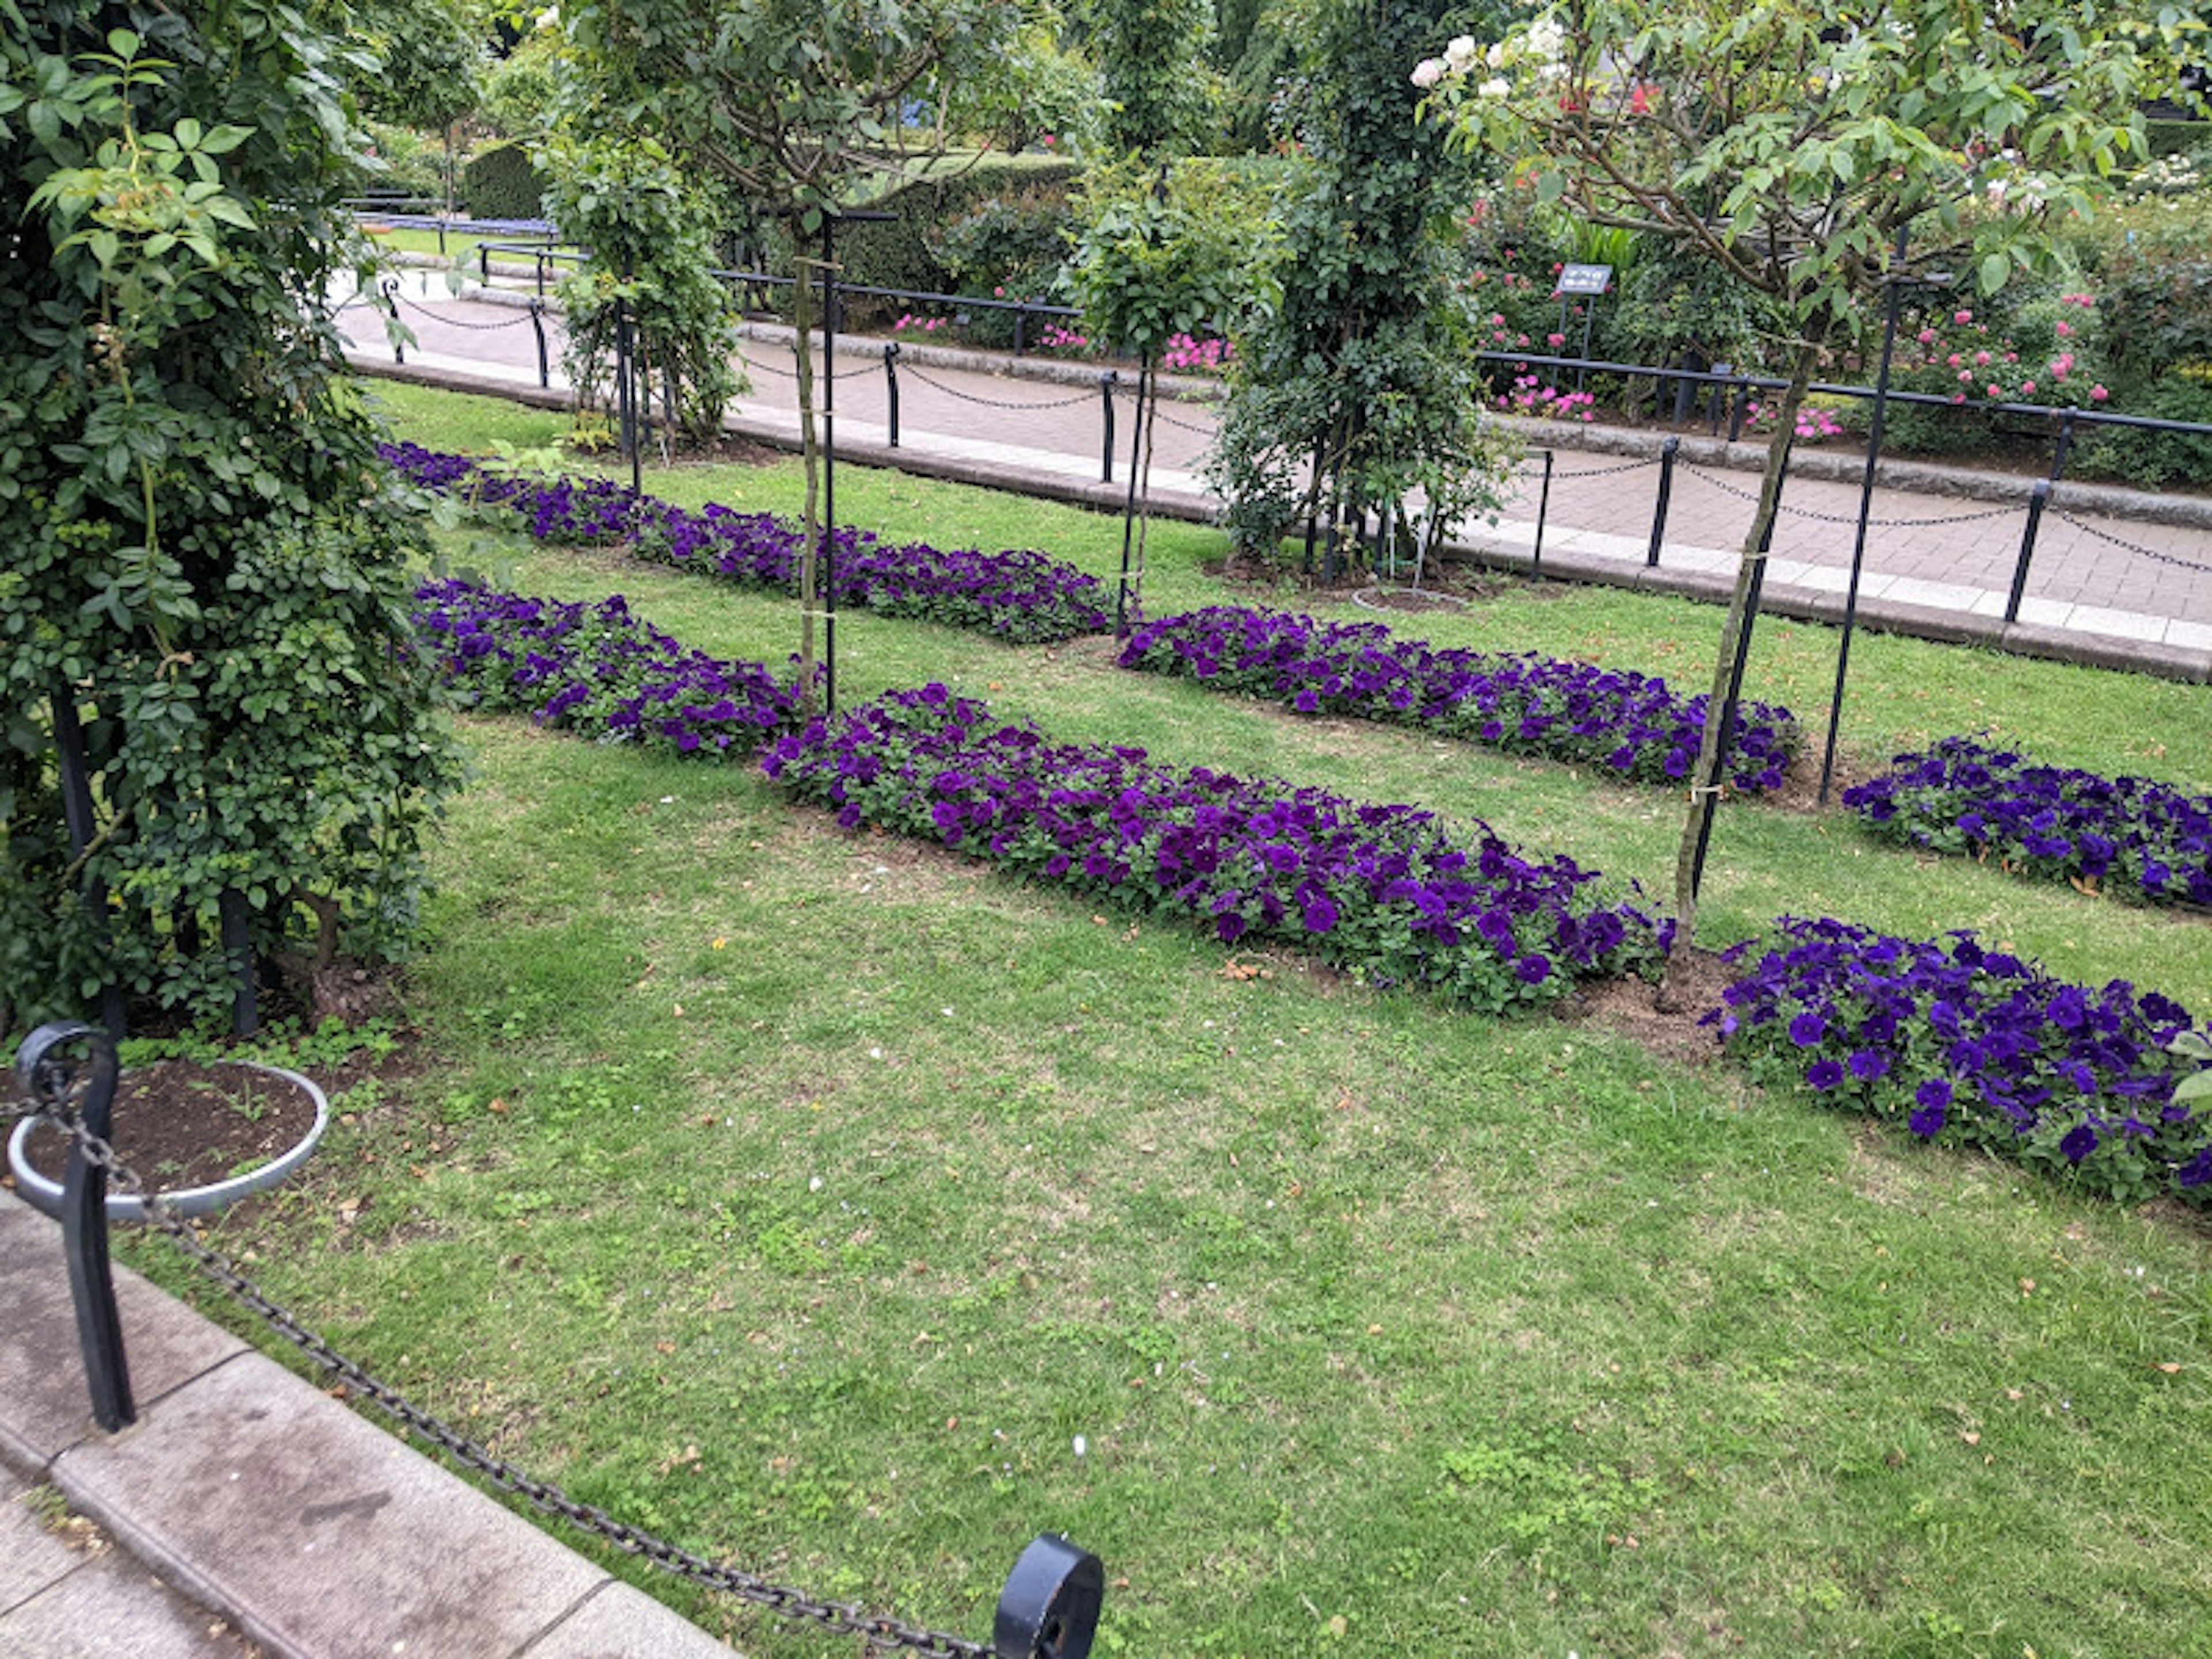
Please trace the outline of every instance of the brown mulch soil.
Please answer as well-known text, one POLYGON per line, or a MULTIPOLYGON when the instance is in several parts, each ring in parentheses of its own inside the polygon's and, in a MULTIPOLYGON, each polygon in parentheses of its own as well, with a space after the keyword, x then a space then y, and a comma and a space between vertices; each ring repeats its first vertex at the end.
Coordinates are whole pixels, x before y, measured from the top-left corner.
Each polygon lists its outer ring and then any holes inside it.
MULTIPOLYGON (((113 1131, 109 1138, 124 1163, 155 1189, 173 1191, 207 1185, 269 1161, 298 1144, 313 1126, 313 1101, 295 1085, 246 1066, 167 1060, 125 1070, 119 1080, 113 1104, 113 1131)), ((64 1176, 69 1141, 52 1126, 41 1125, 30 1137, 26 1150, 31 1166, 58 1182, 64 1176)))
MULTIPOLYGON (((790 453, 736 434, 725 433, 708 441, 685 440, 674 446, 670 463, 678 465, 732 465, 763 467, 788 459, 790 453)), ((577 461, 602 464, 618 458, 611 447, 587 450, 571 447, 568 452, 577 461)), ((663 465, 656 438, 655 444, 646 452, 648 465, 663 465)))
POLYGON ((1715 1027, 1700 1024, 1704 1016, 1723 1006, 1723 993, 1733 976, 1718 953, 1694 947, 1678 950, 1668 964, 1668 978, 1659 986, 1628 975, 1579 988, 1560 1009, 1561 1018, 1586 1021, 1636 1042, 1657 1057, 1692 1066, 1711 1064, 1720 1057, 1720 1047, 1715 1027))

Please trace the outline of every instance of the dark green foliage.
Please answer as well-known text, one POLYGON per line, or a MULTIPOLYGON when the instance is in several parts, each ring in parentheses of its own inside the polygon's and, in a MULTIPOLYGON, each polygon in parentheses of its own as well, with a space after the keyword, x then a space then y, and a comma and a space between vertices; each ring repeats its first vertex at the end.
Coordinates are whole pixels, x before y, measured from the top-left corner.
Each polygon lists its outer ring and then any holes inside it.
POLYGON ((257 949, 275 951, 313 928, 318 953, 393 954, 408 940, 420 887, 419 832, 455 769, 404 620, 416 519, 389 483, 322 305, 349 235, 337 201, 360 185, 349 112, 331 92, 329 44, 289 4, 240 0, 210 23, 74 0, 27 8, 0 0, 0 218, 17 239, 0 293, 0 1025, 82 1008, 104 981, 205 1015, 228 1000, 212 952, 219 894, 244 896, 257 949), (76 856, 66 831, 57 757, 58 708, 83 722, 91 775, 89 846, 76 856))
POLYGON ((474 112, 479 101, 488 41, 470 6, 453 0, 368 0, 368 3, 314 9, 314 21, 366 52, 367 58, 351 63, 347 84, 366 110, 382 119, 428 128, 441 128, 474 112))
POLYGON ((733 296, 714 275, 713 217, 707 198, 685 185, 672 158, 653 141, 556 141, 547 151, 553 177, 546 198, 564 235, 592 249, 592 261, 562 278, 559 289, 568 321, 568 370, 585 403, 599 403, 612 379, 622 318, 628 317, 647 396, 658 408, 672 386, 677 423, 687 436, 702 441, 719 433, 724 409, 739 389, 733 296))
POLYGON ((2148 153, 2154 157, 2185 154, 2212 144, 2212 120, 2147 119, 2145 128, 2148 153))
MULTIPOLYGON (((1073 219, 1064 194, 1023 194, 988 198, 950 223, 937 228, 925 239, 948 273, 948 292, 1014 299, 1058 299, 1073 219)), ((1014 313, 978 309, 972 317, 963 337, 975 343, 1003 347, 1012 341, 1014 313)))
POLYGON ((1168 155, 1188 154, 1206 148, 1217 123, 1218 82, 1208 65, 1213 27, 1212 0, 1088 0, 1085 14, 1109 108, 1106 142, 1115 151, 1168 155))
POLYGON ((526 148, 520 143, 504 143, 489 147, 471 158, 463 170, 462 198, 468 213, 476 219, 532 219, 544 215, 543 200, 548 181, 532 163, 526 148))
MULTIPOLYGON (((2079 470, 2094 476, 2112 476, 2151 489, 2179 483, 2199 484, 2212 477, 2212 436, 2123 429, 2100 430, 2082 445, 2079 470)), ((2212 425, 2212 366, 2193 365, 2176 369, 2157 380, 2141 400, 2130 405, 2128 412, 2154 418, 2212 425)))
POLYGON ((993 203, 1018 204, 1024 216, 1039 216, 1064 205, 1071 182, 1080 173, 1079 164, 1060 159, 988 158, 954 173, 915 179, 889 193, 872 206, 900 216, 894 222, 856 222, 840 231, 837 243, 842 281, 852 284, 925 292, 958 292, 959 274, 939 251, 941 246, 957 258, 965 250, 951 229, 993 203))

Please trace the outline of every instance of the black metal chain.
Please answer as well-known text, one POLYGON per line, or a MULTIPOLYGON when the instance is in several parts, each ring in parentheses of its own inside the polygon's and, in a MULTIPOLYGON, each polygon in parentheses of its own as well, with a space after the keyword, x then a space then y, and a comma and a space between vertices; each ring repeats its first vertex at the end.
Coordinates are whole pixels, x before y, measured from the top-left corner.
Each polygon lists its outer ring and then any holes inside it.
POLYGON ((526 323, 532 319, 526 313, 496 323, 476 323, 447 317, 431 310, 425 305, 395 293, 393 296, 395 302, 443 325, 470 331, 494 331, 526 323))
POLYGON ((2055 509, 2056 516, 2081 532, 2131 553, 2166 564, 2199 574, 2212 574, 2212 565, 2189 560, 2127 540, 2086 522, 2063 509, 2055 509))
MULTIPOLYGON (((1659 461, 1655 458, 1633 460, 1613 465, 1562 471, 1555 469, 1550 476, 1554 482, 1607 477, 1660 465, 1659 461)), ((1524 463, 1519 470, 1535 477, 1543 471, 1540 463, 1524 463)))
POLYGON ((1168 425, 1199 435, 1210 438, 1216 436, 1218 428, 1204 426, 1182 420, 1166 413, 1160 408, 1158 400, 1155 400, 1151 411, 1153 417, 1168 425))
MULTIPOLYGON (((786 368, 750 357, 745 360, 745 365, 749 369, 758 368, 786 379, 797 380, 797 368, 786 368)), ((880 372, 880 364, 865 364, 857 368, 829 374, 826 378, 845 380, 880 372)), ((817 379, 824 378, 818 371, 817 379)))
POLYGON ((39 1067, 39 1100, 11 1103, 9 1119, 36 1115, 54 1123, 82 1146, 88 1162, 106 1171, 122 1192, 142 1200, 149 1217, 200 1270, 280 1336, 401 1424, 443 1449, 455 1460, 544 1511, 680 1577, 760 1606, 787 1620, 810 1621, 828 1634, 860 1636, 872 1646, 902 1649, 945 1659, 994 1659, 992 1647, 868 1612, 853 1604, 818 1600, 728 1565, 712 1561, 615 1518, 549 1482, 537 1480, 425 1410, 333 1347, 266 1294, 225 1255, 202 1242, 161 1196, 148 1192, 142 1179, 121 1162, 110 1143, 88 1133, 68 1100, 67 1068, 50 1060, 39 1067))
MULTIPOLYGON (((2023 510, 2020 504, 2008 504, 1984 510, 1925 518, 1899 519, 1869 518, 1867 521, 1870 526, 1910 528, 1949 526, 2008 516, 2023 510)), ((1856 514, 1834 514, 1793 506, 1785 501, 1777 508, 1780 514, 1835 525, 1855 527, 1859 521, 1856 514)), ((1698 465, 1684 463, 1684 470, 1724 493, 1754 504, 1760 499, 1757 491, 1748 491, 1728 483, 1698 465)))
POLYGON ((1033 402, 995 399, 965 392, 937 380, 909 363, 906 367, 906 373, 924 384, 956 398, 990 407, 1014 410, 1038 410, 1066 407, 1087 401, 1097 395, 1095 390, 1088 389, 1066 398, 1033 402))

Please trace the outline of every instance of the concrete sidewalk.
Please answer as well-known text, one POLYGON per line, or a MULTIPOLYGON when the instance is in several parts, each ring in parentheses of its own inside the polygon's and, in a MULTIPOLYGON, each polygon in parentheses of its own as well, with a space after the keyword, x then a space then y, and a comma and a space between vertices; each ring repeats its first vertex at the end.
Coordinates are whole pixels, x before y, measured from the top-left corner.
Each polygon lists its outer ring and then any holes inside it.
MULTIPOLYGON (((2204 683, 2212 680, 2212 502, 2068 483, 2044 514, 2014 620, 2008 622, 2033 480, 1922 465, 1887 466, 1874 495, 1856 617, 1869 627, 2204 683)), ((835 397, 839 459, 1120 512, 1127 500, 1133 386, 1129 376, 1109 389, 1094 365, 1029 362, 930 347, 902 348, 897 363, 899 443, 890 443, 890 386, 879 342, 841 338, 835 397), (1115 410, 1109 483, 1105 408, 1115 410)), ((1540 565, 1547 574, 1711 599, 1726 596, 1754 502, 1756 447, 1683 436, 1656 564, 1651 534, 1663 434, 1522 423, 1527 442, 1554 451, 1540 565)), ((396 366, 378 314, 358 304, 343 316, 361 370, 568 407, 557 310, 546 312, 551 387, 539 388, 534 329, 511 295, 470 289, 453 296, 432 273, 399 299, 400 315, 420 337, 396 366)), ((1856 538, 1862 459, 1809 451, 1791 471, 1762 604, 1773 613, 1826 623, 1841 621, 1856 538)), ((1205 402, 1177 398, 1160 405, 1152 492, 1154 510, 1204 521, 1218 508, 1198 469, 1212 437, 1213 414, 1205 402)), ((757 329, 745 348, 755 386, 725 423, 739 433, 785 447, 798 444, 794 367, 788 330, 757 329)), ((1496 524, 1470 527, 1453 550, 1461 557, 1525 572, 1535 556, 1541 467, 1529 461, 1496 524)))
POLYGON ((57 1224, 0 1192, 0 1653, 15 1659, 730 1659, 728 1647, 585 1559, 396 1437, 127 1270, 118 1269, 118 1298, 139 1420, 112 1437, 92 1425, 57 1224), (76 1551, 46 1522, 62 1505, 98 1526, 120 1549, 76 1551))

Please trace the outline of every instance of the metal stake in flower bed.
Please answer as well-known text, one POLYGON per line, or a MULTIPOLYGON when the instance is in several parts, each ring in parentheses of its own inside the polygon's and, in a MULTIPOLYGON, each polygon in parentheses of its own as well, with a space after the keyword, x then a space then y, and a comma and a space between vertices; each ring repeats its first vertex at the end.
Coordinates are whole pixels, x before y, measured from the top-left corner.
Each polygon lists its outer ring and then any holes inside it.
POLYGON ((1826 806, 1832 778, 1839 725, 1870 517, 1871 500, 1883 438, 1895 336, 1898 328, 1903 289, 1909 279, 1904 272, 1910 226, 1899 227, 1891 275, 1888 278, 1883 342, 1878 370, 1835 681, 1826 733, 1818 802, 1826 806))

